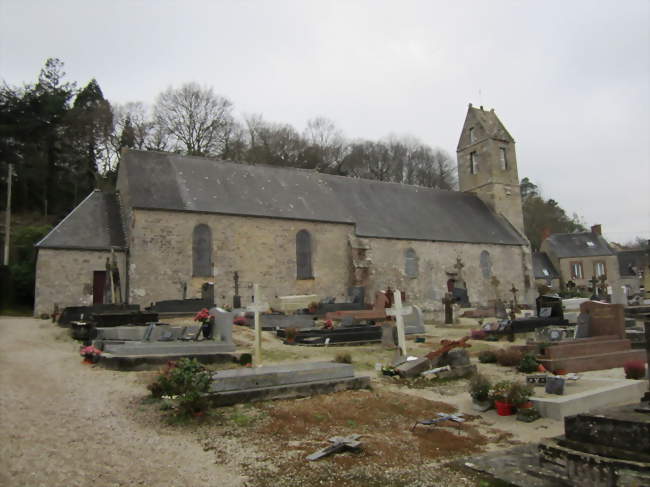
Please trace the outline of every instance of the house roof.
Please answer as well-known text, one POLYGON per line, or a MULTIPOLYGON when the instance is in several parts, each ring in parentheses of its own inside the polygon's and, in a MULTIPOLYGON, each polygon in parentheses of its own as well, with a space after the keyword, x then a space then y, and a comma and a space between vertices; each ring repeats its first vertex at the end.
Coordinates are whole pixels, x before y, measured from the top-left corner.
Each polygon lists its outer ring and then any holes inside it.
POLYGON ((559 258, 578 257, 606 256, 615 255, 609 246, 605 239, 600 235, 591 232, 552 234, 546 239, 549 251, 559 258))
POLYGON ((630 268, 635 267, 637 272, 644 270, 648 260, 648 250, 631 250, 629 251, 621 251, 617 253, 617 255, 619 266, 619 272, 621 276, 634 276, 635 272, 630 268))
POLYGON ((35 245, 40 248, 102 250, 108 250, 112 247, 125 248, 125 241, 117 198, 115 194, 94 190, 83 201, 40 241, 35 245))
POLYGON ((495 214, 476 196, 464 193, 323 174, 309 170, 259 165, 249 165, 159 152, 127 151, 121 160, 120 171, 124 171, 128 182, 130 204, 135 208, 163 210, 200 212, 353 224, 357 236, 437 241, 526 245, 526 242, 504 218, 495 214))
POLYGON ((550 260, 547 254, 543 252, 534 252, 532 255, 533 270, 535 279, 556 279, 560 277, 557 271, 550 260))

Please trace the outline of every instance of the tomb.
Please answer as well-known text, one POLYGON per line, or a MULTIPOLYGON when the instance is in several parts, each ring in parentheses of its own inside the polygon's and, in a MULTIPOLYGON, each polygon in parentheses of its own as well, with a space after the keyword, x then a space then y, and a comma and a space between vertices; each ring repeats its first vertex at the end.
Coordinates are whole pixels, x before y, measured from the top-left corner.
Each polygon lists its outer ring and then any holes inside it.
POLYGON ((355 376, 353 367, 349 364, 344 364, 329 362, 312 362, 277 365, 254 368, 234 369, 219 371, 213 375, 210 387, 210 398, 212 403, 217 406, 229 406, 237 403, 276 399, 286 399, 340 391, 350 389, 368 388, 370 383, 369 377, 359 377, 355 376))

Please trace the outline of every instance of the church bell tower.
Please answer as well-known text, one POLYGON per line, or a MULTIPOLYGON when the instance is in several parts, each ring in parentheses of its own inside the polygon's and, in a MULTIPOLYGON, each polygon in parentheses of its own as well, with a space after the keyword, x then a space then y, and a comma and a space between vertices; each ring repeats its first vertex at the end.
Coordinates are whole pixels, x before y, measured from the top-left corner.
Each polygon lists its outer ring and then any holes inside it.
POLYGON ((457 148, 457 160, 460 191, 474 193, 496 213, 505 217, 524 237, 523 213, 515 150, 515 141, 498 118, 493 109, 486 111, 483 107, 477 108, 469 104, 468 110, 457 148))

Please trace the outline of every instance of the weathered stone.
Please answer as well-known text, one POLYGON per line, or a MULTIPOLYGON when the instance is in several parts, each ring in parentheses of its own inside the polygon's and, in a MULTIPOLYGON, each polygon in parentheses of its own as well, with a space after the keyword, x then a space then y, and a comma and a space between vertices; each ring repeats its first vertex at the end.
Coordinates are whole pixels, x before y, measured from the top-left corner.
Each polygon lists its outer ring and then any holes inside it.
POLYGON ((436 367, 438 364, 438 359, 430 360, 425 357, 414 359, 403 363, 395 368, 396 372, 403 378, 410 378, 419 376, 423 372, 432 368, 436 367))
POLYGON ((592 301, 588 301, 580 304, 580 312, 589 314, 589 328, 590 336, 611 335, 616 335, 620 338, 624 338, 625 334, 624 313, 624 309, 622 305, 614 305, 592 301))
POLYGON ((553 376, 547 378, 545 388, 545 392, 548 394, 563 395, 564 393, 565 379, 560 377, 551 377, 553 376))
POLYGON ((448 365, 453 366, 451 367, 470 365, 470 358, 468 353, 466 349, 454 349, 442 355, 438 363, 439 366, 448 365))
POLYGON ((185 354, 189 355, 233 353, 236 347, 232 344, 220 343, 212 341, 164 342, 158 342, 135 342, 113 343, 106 343, 104 351, 115 356, 136 356, 159 355, 167 355, 176 356, 185 354))

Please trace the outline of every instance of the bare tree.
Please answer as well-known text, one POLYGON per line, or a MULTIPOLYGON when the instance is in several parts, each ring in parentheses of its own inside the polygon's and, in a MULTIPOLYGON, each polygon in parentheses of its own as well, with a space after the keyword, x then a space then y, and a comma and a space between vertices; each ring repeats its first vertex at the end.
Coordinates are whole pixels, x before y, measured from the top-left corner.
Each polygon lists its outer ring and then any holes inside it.
POLYGON ((347 145, 342 133, 336 126, 334 122, 327 118, 320 116, 309 120, 303 135, 307 146, 304 153, 304 162, 306 167, 313 168, 319 171, 340 174, 343 161, 346 151, 347 145))
POLYGON ((177 89, 169 88, 158 96, 154 108, 154 119, 159 128, 160 133, 168 132, 176 142, 177 148, 191 155, 216 155, 222 152, 227 127, 233 123, 232 112, 232 103, 226 98, 214 93, 212 88, 200 86, 196 83, 187 83, 177 89))

